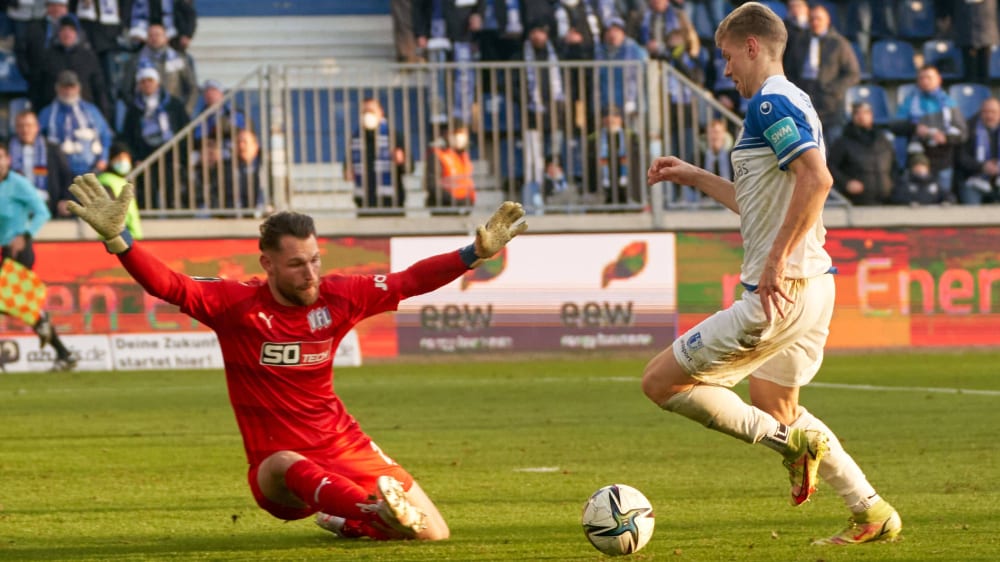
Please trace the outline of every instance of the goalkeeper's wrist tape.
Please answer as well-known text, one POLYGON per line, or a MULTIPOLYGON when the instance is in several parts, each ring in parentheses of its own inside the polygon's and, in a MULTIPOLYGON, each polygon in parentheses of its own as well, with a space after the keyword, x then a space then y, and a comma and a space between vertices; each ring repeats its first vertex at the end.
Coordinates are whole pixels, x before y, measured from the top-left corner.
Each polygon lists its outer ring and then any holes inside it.
POLYGON ((466 266, 470 268, 475 266, 480 259, 476 253, 474 244, 469 244, 469 245, 459 249, 459 255, 466 266))
POLYGON ((130 233, 126 227, 119 235, 104 241, 104 244, 108 253, 119 255, 128 251, 132 246, 134 241, 130 233))

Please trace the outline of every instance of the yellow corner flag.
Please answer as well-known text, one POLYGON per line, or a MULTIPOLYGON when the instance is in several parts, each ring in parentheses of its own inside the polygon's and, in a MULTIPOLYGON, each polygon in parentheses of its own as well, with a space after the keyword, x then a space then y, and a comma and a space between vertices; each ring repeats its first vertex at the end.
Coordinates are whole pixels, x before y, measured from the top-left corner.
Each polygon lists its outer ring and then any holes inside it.
POLYGON ((20 319, 30 326, 34 326, 38 321, 46 295, 46 286, 35 273, 10 258, 5 258, 0 269, 0 312, 20 319))

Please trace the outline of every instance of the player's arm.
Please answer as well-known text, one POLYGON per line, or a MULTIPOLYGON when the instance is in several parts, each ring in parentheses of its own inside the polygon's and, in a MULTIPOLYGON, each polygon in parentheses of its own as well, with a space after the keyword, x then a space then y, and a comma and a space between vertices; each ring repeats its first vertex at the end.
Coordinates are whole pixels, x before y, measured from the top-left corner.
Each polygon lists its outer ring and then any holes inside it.
POLYGON ((93 173, 76 177, 69 189, 80 202, 70 201, 67 206, 71 212, 89 224, 103 239, 109 253, 115 254, 132 277, 151 295, 178 306, 185 312, 211 327, 213 315, 209 309, 215 300, 222 297, 220 290, 208 295, 207 285, 171 269, 155 256, 134 244, 129 232, 125 227, 125 218, 134 196, 132 184, 126 184, 117 198, 112 199, 93 173))
POLYGON ((779 315, 783 316, 780 306, 782 300, 793 301, 783 290, 784 272, 789 254, 798 246, 820 218, 833 181, 819 148, 812 147, 802 152, 789 163, 788 168, 795 176, 795 183, 791 199, 782 224, 773 243, 758 284, 758 291, 766 317, 770 322, 772 315, 770 307, 774 306, 779 315))
POLYGON ((693 165, 674 156, 655 158, 647 173, 647 184, 651 186, 665 181, 694 187, 739 215, 739 210, 735 196, 735 188, 732 182, 702 168, 693 165))

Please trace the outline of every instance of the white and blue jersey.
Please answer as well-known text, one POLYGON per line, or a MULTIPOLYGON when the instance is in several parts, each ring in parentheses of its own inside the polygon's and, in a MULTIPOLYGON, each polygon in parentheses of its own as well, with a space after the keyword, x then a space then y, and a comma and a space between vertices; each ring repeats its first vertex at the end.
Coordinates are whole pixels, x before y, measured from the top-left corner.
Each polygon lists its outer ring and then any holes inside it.
MULTIPOLYGON (((786 215, 794 188, 795 176, 786 170, 792 161, 807 150, 817 148, 825 160, 825 152, 820 121, 808 96, 783 76, 776 75, 767 78, 761 88, 749 101, 743 128, 731 153, 736 199, 741 217, 741 231, 744 249, 741 280, 745 285, 756 286, 774 241, 786 215)), ((831 259, 824 249, 826 231, 820 218, 788 257, 785 272, 787 278, 808 278, 827 273, 831 267, 831 259)))

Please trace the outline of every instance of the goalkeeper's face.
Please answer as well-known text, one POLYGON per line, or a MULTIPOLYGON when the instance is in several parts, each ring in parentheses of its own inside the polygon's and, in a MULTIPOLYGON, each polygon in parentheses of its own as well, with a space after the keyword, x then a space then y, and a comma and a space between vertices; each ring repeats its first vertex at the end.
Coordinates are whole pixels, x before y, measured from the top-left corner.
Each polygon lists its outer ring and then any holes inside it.
POLYGON ((309 306, 317 301, 321 262, 317 241, 313 235, 303 240, 290 235, 284 235, 281 240, 281 246, 279 251, 267 250, 260 256, 261 265, 267 274, 269 286, 273 295, 278 302, 287 306, 309 306))

